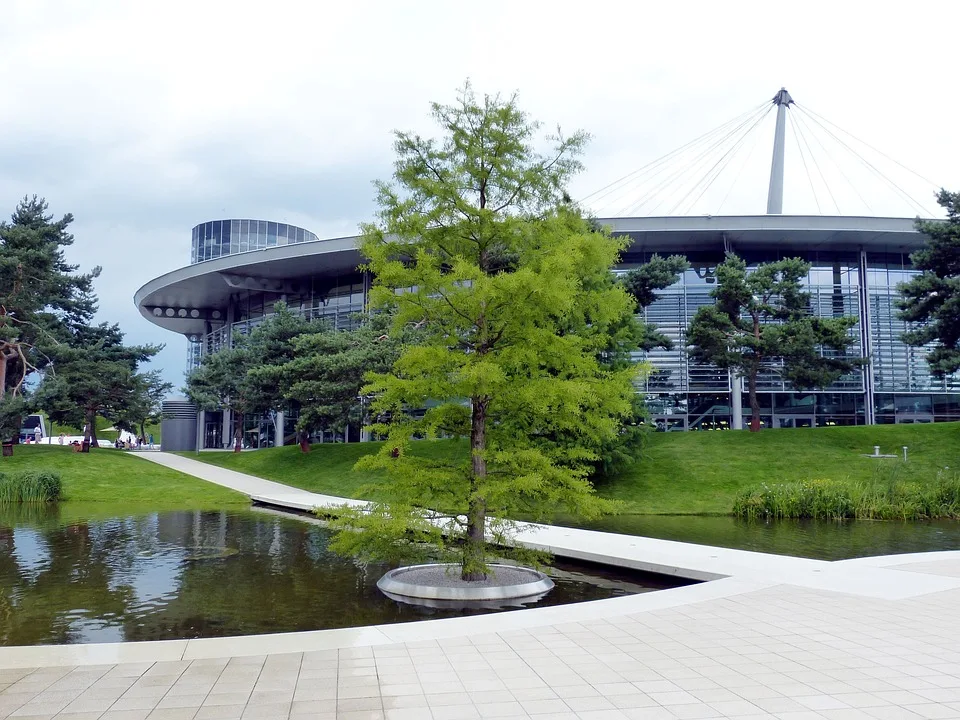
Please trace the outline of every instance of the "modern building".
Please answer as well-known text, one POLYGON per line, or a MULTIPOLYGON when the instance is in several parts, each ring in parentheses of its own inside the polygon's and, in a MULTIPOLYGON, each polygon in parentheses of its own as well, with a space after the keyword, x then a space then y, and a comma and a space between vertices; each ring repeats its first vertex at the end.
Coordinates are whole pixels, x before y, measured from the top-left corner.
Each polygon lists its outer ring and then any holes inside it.
MULTIPOLYGON (((685 349, 685 331, 698 307, 711 303, 715 269, 727 251, 735 251, 750 265, 786 257, 801 257, 812 264, 806 286, 812 295, 811 312, 824 317, 855 315, 856 350, 868 363, 823 391, 798 391, 773 372, 762 376, 759 388, 764 426, 774 428, 960 420, 960 378, 935 379, 929 373, 924 350, 903 345, 899 337, 907 327, 896 315, 897 284, 915 274, 908 256, 925 242, 910 218, 782 215, 782 116, 790 96, 777 93, 779 151, 775 148, 767 216, 620 217, 600 219, 617 234, 628 235, 632 241, 615 272, 622 273, 657 254, 685 254, 692 267, 648 308, 645 317, 674 340, 674 350, 648 353, 654 370, 641 388, 659 430, 712 430, 743 427, 746 400, 742 381, 719 369, 690 362, 685 349)), ((188 368, 195 367, 206 353, 214 353, 270 315, 279 300, 306 316, 326 318, 337 328, 350 327, 364 308, 371 278, 357 270, 362 261, 354 237, 322 239, 305 229, 264 220, 229 219, 201 223, 192 232, 191 264, 151 280, 136 293, 135 302, 142 315, 154 324, 185 336, 190 344, 188 368)), ((203 447, 220 447, 230 443, 232 426, 227 412, 205 412, 197 419, 203 447)), ((274 444, 286 427, 283 418, 251 419, 243 435, 248 446, 274 444)))

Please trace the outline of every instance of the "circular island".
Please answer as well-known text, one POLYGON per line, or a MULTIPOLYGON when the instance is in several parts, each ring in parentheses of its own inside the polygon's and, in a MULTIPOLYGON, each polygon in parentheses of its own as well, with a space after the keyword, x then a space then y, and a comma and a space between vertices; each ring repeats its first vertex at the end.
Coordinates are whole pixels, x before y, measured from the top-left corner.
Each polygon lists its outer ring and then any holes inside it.
POLYGON ((505 601, 530 602, 540 599, 554 587, 553 581, 545 574, 534 569, 502 564, 489 564, 490 573, 486 579, 477 581, 461 580, 459 564, 425 564, 398 568, 387 573, 377 582, 377 587, 390 598, 404 602, 431 606, 465 603, 478 607, 488 603, 495 605, 505 601))

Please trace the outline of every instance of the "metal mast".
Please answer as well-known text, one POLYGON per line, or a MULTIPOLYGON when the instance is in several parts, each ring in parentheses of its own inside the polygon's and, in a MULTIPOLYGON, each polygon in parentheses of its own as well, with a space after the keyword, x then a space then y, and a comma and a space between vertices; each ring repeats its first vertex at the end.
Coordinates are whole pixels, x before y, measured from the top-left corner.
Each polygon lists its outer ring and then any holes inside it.
POLYGON ((784 155, 786 111, 790 104, 794 102, 789 93, 784 87, 772 99, 772 103, 777 106, 777 112, 771 171, 767 204, 767 214, 781 214, 783 203, 784 155))

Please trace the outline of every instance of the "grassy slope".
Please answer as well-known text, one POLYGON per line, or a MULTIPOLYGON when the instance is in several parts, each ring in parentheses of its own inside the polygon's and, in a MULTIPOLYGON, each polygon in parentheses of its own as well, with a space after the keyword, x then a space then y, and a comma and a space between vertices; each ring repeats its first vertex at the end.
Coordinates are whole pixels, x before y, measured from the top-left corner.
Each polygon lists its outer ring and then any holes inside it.
POLYGON ((40 469, 56 470, 62 475, 64 500, 72 503, 95 503, 105 505, 157 509, 213 509, 228 506, 243 506, 249 504, 246 496, 113 449, 93 449, 89 454, 75 453, 72 448, 56 446, 19 445, 14 447, 14 456, 0 459, 0 472, 40 469))
MULTIPOLYGON (((661 514, 688 513, 729 514, 736 494, 741 488, 761 482, 779 482, 812 478, 861 481, 870 479, 878 472, 899 473, 899 477, 922 482, 934 479, 942 468, 960 469, 960 422, 931 425, 900 425, 783 430, 761 432, 659 433, 650 436, 643 461, 620 476, 598 485, 601 495, 625 501, 627 512, 661 514), (901 445, 909 446, 909 462, 864 459, 861 454, 870 453, 876 443, 884 453, 900 452, 901 445)), ((361 486, 372 479, 369 474, 351 471, 356 458, 377 448, 378 444, 316 444, 310 454, 301 454, 296 446, 241 453, 189 453, 189 457, 313 491, 355 498, 361 486)), ((416 444, 416 453, 435 457, 465 452, 465 444, 446 441, 424 441, 416 444)))

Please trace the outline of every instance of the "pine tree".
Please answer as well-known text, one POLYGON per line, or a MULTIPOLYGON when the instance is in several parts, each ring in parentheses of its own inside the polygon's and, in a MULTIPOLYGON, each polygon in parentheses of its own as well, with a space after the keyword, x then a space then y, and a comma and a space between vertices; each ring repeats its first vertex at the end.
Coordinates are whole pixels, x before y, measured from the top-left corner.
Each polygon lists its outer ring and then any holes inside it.
POLYGON ((937 201, 947 212, 947 222, 918 221, 917 229, 927 236, 926 247, 911 255, 911 262, 921 274, 897 287, 903 296, 900 305, 902 319, 923 325, 905 333, 902 340, 909 345, 921 347, 933 343, 934 347, 927 356, 928 365, 935 376, 943 377, 960 369, 960 194, 941 190, 937 201))
POLYGON ((763 263, 748 273, 745 261, 729 252, 725 260, 716 268, 717 286, 711 293, 717 304, 698 308, 689 328, 690 355, 696 361, 729 369, 746 378, 751 414, 750 431, 760 431, 760 408, 757 393, 757 381, 761 369, 774 370, 800 389, 827 386, 862 363, 862 359, 847 357, 847 350, 855 341, 848 331, 858 322, 855 317, 821 318, 810 315, 810 295, 802 289, 802 280, 809 272, 810 264, 798 258, 763 263), (821 353, 822 348, 838 354, 821 353))

